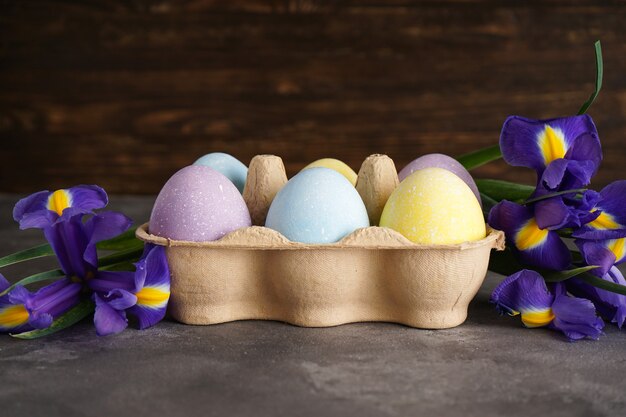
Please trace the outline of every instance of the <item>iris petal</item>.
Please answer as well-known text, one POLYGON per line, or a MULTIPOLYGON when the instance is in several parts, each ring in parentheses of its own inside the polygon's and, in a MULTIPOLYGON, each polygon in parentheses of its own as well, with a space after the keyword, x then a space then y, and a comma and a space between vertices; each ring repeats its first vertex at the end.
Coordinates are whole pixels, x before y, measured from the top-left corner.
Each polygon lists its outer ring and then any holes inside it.
POLYGON ((136 288, 139 289, 144 286, 159 287, 167 287, 169 292, 170 277, 169 267, 167 261, 166 252, 164 247, 151 244, 146 244, 146 252, 144 264, 138 264, 137 269, 140 273, 136 275, 136 288))
POLYGON ((548 325, 554 317, 551 308, 554 296, 549 292, 543 279, 537 272, 529 270, 522 270, 508 277, 495 288, 491 296, 491 302, 496 304, 496 308, 501 312, 513 315, 521 314, 522 321, 526 327, 538 327, 548 325))
MULTIPOLYGON (((615 255, 617 255, 607 247, 613 241, 599 241, 576 239, 574 242, 582 254, 587 265, 594 265, 599 267, 588 272, 601 277, 607 274, 613 265, 614 265, 620 261, 615 255)), ((622 241, 622 250, 623 248, 623 238, 622 241)))
POLYGON ((128 308, 128 313, 135 317, 137 320, 139 329, 145 329, 150 327, 156 324, 164 318, 166 313, 166 308, 154 308, 144 307, 137 304, 129 309, 128 308))
POLYGON ((587 168, 591 170, 591 176, 595 175, 599 167, 603 157, 600 141, 594 126, 593 129, 588 132, 578 135, 570 147, 564 158, 569 160, 578 161, 588 161, 591 165, 587 168))
POLYGON ((92 290, 101 293, 103 296, 116 289, 122 289, 128 291, 134 291, 135 285, 135 273, 128 271, 98 271, 95 278, 87 280, 87 286, 92 290))
POLYGON ((95 268, 97 268, 98 264, 97 251, 96 244, 104 240, 110 239, 119 235, 125 231, 132 225, 132 220, 120 212, 106 211, 93 216, 85 224, 85 234, 90 237, 83 252, 83 259, 95 268))
POLYGON ((0 293, 5 291, 10 285, 10 284, 6 278, 0 272, 0 293))
POLYGON ((555 317, 550 326, 564 333, 567 338, 572 341, 587 338, 597 340, 602 333, 604 323, 601 318, 597 316, 593 303, 589 300, 567 296, 567 295, 560 294, 556 296, 552 307, 555 317))
POLYGON ((72 202, 72 207, 79 207, 86 211, 91 211, 97 209, 104 208, 108 203, 108 197, 104 189, 96 185, 81 185, 70 188, 68 191, 71 196, 72 202))
POLYGON ((587 115, 544 120, 534 120, 512 115, 504 122, 500 139, 500 144, 504 159, 511 165, 533 168, 540 173, 554 161, 569 156, 578 156, 579 152, 571 149, 575 146, 582 146, 576 144, 578 138, 583 135, 597 135, 597 131, 591 118, 587 115))
POLYGON ((35 329, 43 329, 47 328, 52 324, 53 320, 53 316, 51 314, 44 312, 40 313, 36 312, 29 316, 28 323, 35 329))
POLYGON ((19 223, 21 229, 32 228, 44 228, 59 222, 64 222, 81 215, 91 213, 96 209, 105 207, 109 201, 105 191, 100 187, 93 185, 80 185, 67 189, 63 189, 52 192, 46 191, 38 192, 18 201, 13 212, 14 219, 19 223))
POLYGON ((538 227, 545 229, 556 230, 570 226, 568 225, 575 226, 577 222, 580 222, 576 212, 572 208, 567 206, 562 198, 560 196, 539 201, 535 205, 535 216, 538 227))
POLYGON ((96 328, 96 331, 99 336, 103 336, 118 333, 124 330, 128 324, 125 311, 123 310, 117 310, 112 307, 98 295, 94 294, 95 307, 94 320, 94 324, 96 328))
POLYGON ((492 228, 504 231, 508 243, 521 261, 531 266, 555 270, 565 269, 571 262, 571 255, 566 245, 555 231, 540 229, 531 209, 525 206, 510 202, 505 200, 497 204, 490 212, 488 222, 492 228))
MULTIPOLYGON (((82 286, 78 283, 72 282, 69 278, 65 278, 41 288, 33 294, 29 295, 25 305, 33 317, 38 320, 46 314, 50 315, 50 319, 58 317, 76 305, 80 300, 82 286)), ((50 323, 52 321, 46 318, 50 323)))
POLYGON ((552 192, 558 191, 562 191, 581 188, 586 186, 590 183, 591 179, 595 172, 596 166, 590 161, 577 161, 564 159, 560 159, 551 163, 543 172, 539 181, 539 185, 552 192))
POLYGON ((51 224, 56 220, 57 216, 46 208, 47 201, 50 194, 48 191, 43 191, 32 194, 18 201, 15 206, 13 212, 14 220, 19 223, 20 229, 37 228, 43 228, 51 224))
POLYGON ((60 216, 62 215, 64 210, 72 206, 72 196, 67 190, 61 189, 53 192, 49 195, 46 204, 46 208, 60 216))
POLYGON ((44 228, 44 235, 52 247, 59 261, 61 268, 66 275, 70 277, 79 277, 84 278, 87 274, 88 270, 93 269, 88 267, 83 260, 83 255, 88 242, 88 237, 84 229, 84 225, 79 217, 75 217, 65 222, 58 223, 52 226, 44 228))
POLYGON ((7 296, 0 297, 0 332, 14 331, 27 324, 29 320, 29 314, 23 304, 18 304, 16 305, 3 302, 2 298, 7 296))
POLYGON ((138 299, 136 295, 128 291, 121 289, 116 289, 109 292, 107 298, 110 299, 106 302, 113 308, 117 310, 124 310, 129 308, 136 304, 138 299))
MULTIPOLYGON (((621 328, 626 320, 626 296, 592 286, 577 278, 573 278, 566 281, 566 286, 568 291, 575 296, 588 299, 593 302, 598 313, 605 319, 616 324, 621 328)), ((626 285, 626 281, 618 268, 613 267, 601 278, 607 281, 622 285, 626 285)))
POLYGON ((597 240, 603 240, 618 239, 626 237, 626 180, 621 180, 610 184, 600 191, 600 201, 592 208, 591 212, 596 214, 595 218, 578 230, 574 232, 573 236, 580 239, 597 240))
POLYGON ((129 313, 133 315, 137 318, 140 329, 144 329, 153 325, 162 320, 166 313, 166 309, 170 294, 170 275, 166 257, 165 248, 160 246, 151 245, 146 247, 145 257, 141 261, 137 263, 137 269, 135 277, 137 304, 129 309, 129 313))

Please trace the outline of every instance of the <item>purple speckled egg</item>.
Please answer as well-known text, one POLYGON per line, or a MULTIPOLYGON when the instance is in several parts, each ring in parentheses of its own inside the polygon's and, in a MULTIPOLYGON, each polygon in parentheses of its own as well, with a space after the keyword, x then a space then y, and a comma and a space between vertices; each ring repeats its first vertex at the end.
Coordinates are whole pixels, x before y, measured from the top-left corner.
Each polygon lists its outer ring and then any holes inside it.
POLYGON ((242 197, 235 185, 226 177, 220 173, 208 167, 199 165, 185 167, 173 175, 162 188, 156 200, 151 214, 149 229, 151 234, 176 240, 195 241, 211 241, 216 240, 237 229, 251 226, 251 218, 247 207, 242 197))
POLYGON ((479 204, 482 204, 479 191, 470 173, 465 169, 461 163, 449 156, 437 153, 433 153, 422 156, 412 161, 399 172, 399 180, 402 181, 415 171, 426 168, 441 168, 449 171, 461 178, 470 188, 478 200, 479 204))

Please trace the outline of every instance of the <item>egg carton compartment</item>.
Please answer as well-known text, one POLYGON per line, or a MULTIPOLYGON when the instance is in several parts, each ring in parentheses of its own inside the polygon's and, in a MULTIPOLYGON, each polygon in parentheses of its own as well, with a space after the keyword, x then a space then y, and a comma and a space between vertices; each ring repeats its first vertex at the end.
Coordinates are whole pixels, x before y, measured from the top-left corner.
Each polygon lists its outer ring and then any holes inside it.
MULTIPOLYGON (((375 226, 359 229, 333 244, 307 244, 290 241, 278 232, 262 226, 273 198, 287 180, 282 160, 277 156, 262 155, 252 158, 243 195, 253 220, 253 226, 237 230, 216 241, 198 242, 173 240, 149 234, 149 224, 142 225, 137 231, 137 237, 146 242, 165 246, 172 277, 169 310, 176 320, 189 324, 214 324, 246 319, 276 320, 307 327, 324 327, 354 322, 373 321, 395 322, 418 328, 436 329, 453 327, 463 323, 467 316, 467 308, 483 282, 487 270, 491 249, 503 250, 504 246, 504 233, 490 228, 485 239, 453 245, 422 245, 413 243, 392 229, 375 226)), ((387 199, 398 184, 397 172, 391 159, 383 155, 373 155, 365 160, 359 172, 356 187, 366 206, 371 224, 377 225, 387 199)))

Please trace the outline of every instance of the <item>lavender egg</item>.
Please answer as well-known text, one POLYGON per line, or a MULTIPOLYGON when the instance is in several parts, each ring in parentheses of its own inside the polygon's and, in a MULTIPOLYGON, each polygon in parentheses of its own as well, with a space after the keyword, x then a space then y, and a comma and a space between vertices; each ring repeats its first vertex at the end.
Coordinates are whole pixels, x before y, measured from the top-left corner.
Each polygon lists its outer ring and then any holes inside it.
POLYGON ((251 226, 251 220, 249 212, 243 198, 234 184, 224 175, 208 167, 200 165, 193 165, 181 169, 170 178, 161 190, 154 204, 150 219, 150 233, 159 236, 175 240, 194 241, 211 241, 216 240, 237 229, 251 226))
POLYGON ((463 180, 469 187, 476 197, 479 203, 482 207, 482 203, 479 191, 470 173, 465 169, 461 163, 449 156, 437 153, 433 153, 422 156, 412 161, 399 172, 398 177, 401 182, 407 177, 416 171, 427 168, 441 168, 451 172, 463 180))

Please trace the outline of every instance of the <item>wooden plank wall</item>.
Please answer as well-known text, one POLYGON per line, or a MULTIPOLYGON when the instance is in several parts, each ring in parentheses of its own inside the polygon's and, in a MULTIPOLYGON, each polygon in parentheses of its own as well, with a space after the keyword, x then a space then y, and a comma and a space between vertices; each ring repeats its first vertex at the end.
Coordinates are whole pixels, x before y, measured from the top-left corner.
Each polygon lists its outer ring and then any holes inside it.
MULTIPOLYGON (((400 167, 421 154, 438 151, 455 156, 497 142, 502 121, 509 113, 541 118, 575 113, 592 90, 594 78, 593 41, 602 39, 605 57, 605 89, 590 112, 599 128, 606 159, 594 185, 600 186, 626 175, 626 6, 623 1, 488 1, 468 0, 416 1, 193 1, 46 1, 0 1, 0 192, 26 192, 81 183, 97 183, 114 193, 156 193, 173 172, 211 150, 229 152, 247 163, 253 155, 266 152, 282 156, 291 175, 313 159, 329 156, 340 158, 357 170, 367 154, 387 153, 400 167)), ((499 161, 475 172, 477 176, 533 181, 533 175, 525 170, 511 169, 499 161)))

